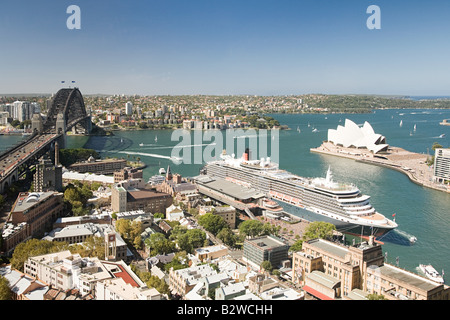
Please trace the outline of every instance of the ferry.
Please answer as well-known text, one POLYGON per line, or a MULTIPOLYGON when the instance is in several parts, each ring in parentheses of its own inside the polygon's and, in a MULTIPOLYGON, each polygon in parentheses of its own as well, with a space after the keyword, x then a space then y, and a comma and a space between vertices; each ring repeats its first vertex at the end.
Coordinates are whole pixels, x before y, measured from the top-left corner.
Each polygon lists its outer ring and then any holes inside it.
POLYGON ((237 158, 233 155, 227 155, 224 150, 219 160, 209 161, 199 173, 214 177, 236 181, 237 184, 250 185, 257 190, 266 194, 268 198, 278 202, 285 212, 309 221, 323 221, 335 224, 337 231, 360 236, 371 236, 380 237, 398 227, 397 223, 387 218, 376 210, 370 203, 370 196, 362 194, 358 188, 352 184, 344 184, 333 181, 331 169, 329 167, 325 178, 305 178, 280 169, 277 164, 269 159, 249 160, 249 150, 247 149, 241 158, 237 158))
POLYGON ((429 265, 421 264, 419 266, 420 269, 425 275, 429 279, 439 283, 444 283, 443 275, 442 277, 435 269, 432 265, 428 264, 429 265))

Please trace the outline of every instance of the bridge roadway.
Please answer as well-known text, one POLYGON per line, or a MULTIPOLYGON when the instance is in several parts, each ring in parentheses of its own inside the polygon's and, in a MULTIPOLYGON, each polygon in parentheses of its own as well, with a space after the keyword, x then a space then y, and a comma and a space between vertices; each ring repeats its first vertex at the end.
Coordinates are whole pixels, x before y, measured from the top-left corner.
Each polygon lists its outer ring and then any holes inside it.
POLYGON ((41 151, 48 146, 48 144, 56 140, 61 134, 40 134, 42 135, 37 135, 31 139, 21 144, 7 153, 3 155, 0 159, 0 183, 3 187, 3 181, 7 178, 18 169, 21 165, 25 163, 30 159, 37 153, 41 151))

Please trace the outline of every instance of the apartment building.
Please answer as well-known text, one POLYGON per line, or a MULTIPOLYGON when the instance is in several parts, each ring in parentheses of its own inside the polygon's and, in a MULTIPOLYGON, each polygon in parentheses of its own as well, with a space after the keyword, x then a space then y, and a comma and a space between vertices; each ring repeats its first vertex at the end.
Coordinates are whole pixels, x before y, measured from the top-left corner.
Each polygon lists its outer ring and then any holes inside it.
POLYGON ((119 171, 125 168, 128 162, 124 159, 115 159, 97 160, 91 156, 87 161, 84 162, 74 163, 67 168, 71 171, 75 171, 81 173, 92 173, 104 175, 109 174, 114 174, 114 172, 119 171))
POLYGON ((449 300, 449 291, 447 286, 433 282, 423 277, 385 263, 381 245, 375 243, 371 237, 368 242, 364 242, 353 246, 347 246, 321 239, 315 239, 303 242, 301 251, 293 253, 293 272, 292 279, 295 284, 302 285, 303 290, 322 300, 345 299, 353 299, 358 296, 362 298, 368 294, 374 293, 382 295, 389 300, 438 299, 449 300))
POLYGON ((434 178, 435 182, 442 183, 450 183, 450 149, 447 149, 439 148, 435 150, 434 173, 434 178))
POLYGON ((11 253, 18 244, 34 236, 40 235, 50 228, 55 220, 63 214, 63 194, 50 191, 48 192, 37 192, 27 193, 29 192, 20 193, 12 207, 9 218, 2 232, 2 243, 1 252, 11 253))

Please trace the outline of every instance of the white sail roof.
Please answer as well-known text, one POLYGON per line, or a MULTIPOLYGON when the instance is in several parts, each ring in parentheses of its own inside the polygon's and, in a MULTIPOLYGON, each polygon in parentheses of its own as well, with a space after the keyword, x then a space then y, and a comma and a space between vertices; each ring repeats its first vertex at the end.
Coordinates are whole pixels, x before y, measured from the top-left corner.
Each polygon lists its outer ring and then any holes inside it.
POLYGON ((328 140, 336 145, 342 145, 343 147, 366 148, 374 153, 387 150, 388 146, 389 146, 386 142, 386 138, 380 134, 375 133, 371 125, 366 121, 361 128, 352 121, 346 118, 344 126, 338 125, 337 129, 328 129, 328 140))

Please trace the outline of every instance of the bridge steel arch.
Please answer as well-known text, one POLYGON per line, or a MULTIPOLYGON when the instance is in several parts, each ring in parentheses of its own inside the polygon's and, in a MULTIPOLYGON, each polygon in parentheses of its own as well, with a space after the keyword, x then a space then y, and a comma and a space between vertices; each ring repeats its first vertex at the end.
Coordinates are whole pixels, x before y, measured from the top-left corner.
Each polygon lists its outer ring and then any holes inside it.
POLYGON ((63 88, 58 91, 52 100, 51 106, 47 113, 47 118, 43 126, 43 132, 52 132, 56 133, 57 129, 56 126, 58 115, 60 114, 64 115, 65 123, 65 131, 69 130, 74 126, 78 124, 82 125, 86 132, 89 133, 90 129, 90 117, 87 113, 82 94, 78 88, 63 88))

